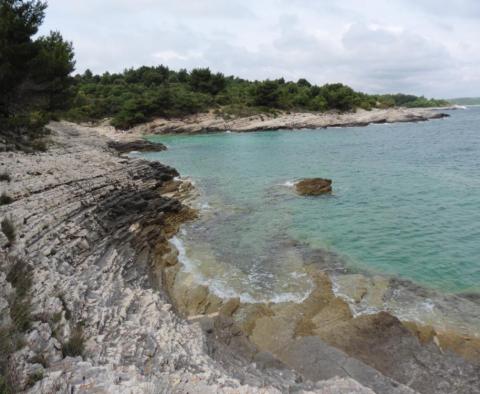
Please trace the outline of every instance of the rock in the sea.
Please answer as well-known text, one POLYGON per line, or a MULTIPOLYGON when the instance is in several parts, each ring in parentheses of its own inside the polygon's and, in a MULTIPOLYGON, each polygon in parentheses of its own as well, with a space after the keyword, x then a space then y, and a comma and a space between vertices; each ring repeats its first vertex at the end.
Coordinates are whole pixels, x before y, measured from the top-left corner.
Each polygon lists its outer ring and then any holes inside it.
POLYGON ((142 152, 151 151, 157 152, 162 151, 167 149, 165 145, 161 143, 155 143, 150 141, 144 140, 136 140, 132 141, 112 141, 108 142, 108 146, 116 150, 121 153, 126 153, 134 151, 142 152))
POLYGON ((332 189, 332 180, 328 179, 320 178, 308 178, 300 181, 295 184, 295 187, 298 194, 305 196, 315 196, 328 193, 331 193, 332 189))

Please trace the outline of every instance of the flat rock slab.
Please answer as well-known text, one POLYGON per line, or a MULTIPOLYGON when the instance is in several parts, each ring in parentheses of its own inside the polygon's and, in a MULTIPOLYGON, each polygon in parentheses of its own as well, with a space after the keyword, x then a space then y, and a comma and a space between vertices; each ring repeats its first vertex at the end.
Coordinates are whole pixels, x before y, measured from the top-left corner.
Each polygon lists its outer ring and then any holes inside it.
POLYGON ((109 147, 121 153, 128 153, 133 151, 142 152, 154 152, 163 151, 167 149, 165 145, 161 143, 157 143, 145 140, 135 140, 133 141, 109 141, 108 144, 109 147))
POLYGON ((317 337, 312 336, 308 337, 299 338, 283 349, 281 356, 282 361, 287 365, 301 373, 305 377, 313 381, 323 380, 335 377, 345 377, 352 378, 379 394, 386 394, 415 393, 415 391, 404 385, 398 383, 383 375, 373 368, 356 359, 350 357, 345 353, 327 344, 317 337))

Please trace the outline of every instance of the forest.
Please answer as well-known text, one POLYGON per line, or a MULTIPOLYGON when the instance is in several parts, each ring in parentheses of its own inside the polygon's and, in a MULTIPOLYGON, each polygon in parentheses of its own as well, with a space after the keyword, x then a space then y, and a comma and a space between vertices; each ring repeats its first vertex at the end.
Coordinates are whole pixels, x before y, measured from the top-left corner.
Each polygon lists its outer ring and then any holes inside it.
POLYGON ((335 111, 344 112, 359 109, 386 108, 398 106, 415 107, 427 107, 448 105, 446 101, 401 94, 387 95, 374 95, 358 92, 340 82, 318 86, 304 79, 294 82, 283 79, 252 81, 211 71, 207 68, 172 70, 163 65, 127 69, 121 73, 106 72, 101 75, 94 75, 90 70, 74 75, 75 65, 73 44, 65 40, 58 31, 45 36, 37 36, 39 29, 44 20, 47 3, 42 1, 0 0, 0 150, 42 150, 46 148, 43 137, 46 132, 45 125, 53 119, 66 119, 78 122, 94 122, 108 118, 117 129, 127 129, 157 117, 179 117, 211 110, 226 118, 265 113, 275 114, 281 111, 310 111, 314 112, 335 111))
POLYGON ((215 73, 206 68, 197 68, 190 71, 184 70, 175 71, 161 65, 154 67, 142 67, 135 69, 127 69, 123 73, 113 74, 94 75, 89 70, 74 77, 74 89, 75 93, 71 108, 65 115, 69 119, 75 121, 93 121, 111 117, 111 124, 120 129, 127 129, 156 117, 178 117, 211 110, 225 117, 253 115, 259 113, 285 111, 310 111, 314 112, 333 111, 346 112, 358 109, 387 108, 399 106, 412 107, 431 107, 448 105, 447 101, 402 94, 372 95, 359 92, 341 83, 326 84, 322 86, 315 85, 304 79, 293 82, 282 79, 259 81, 249 81, 241 78, 215 73))

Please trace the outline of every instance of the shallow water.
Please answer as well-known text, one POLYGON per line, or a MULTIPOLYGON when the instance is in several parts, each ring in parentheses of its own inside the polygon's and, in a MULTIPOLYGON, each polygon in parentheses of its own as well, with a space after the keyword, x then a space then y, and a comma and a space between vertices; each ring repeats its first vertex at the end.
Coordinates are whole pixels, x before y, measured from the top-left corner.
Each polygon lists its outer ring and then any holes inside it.
POLYGON ((175 242, 184 249, 188 268, 218 292, 228 295, 241 295, 245 301, 274 300, 299 300, 307 295, 311 287, 297 243, 334 252, 350 270, 398 277, 444 293, 480 293, 480 108, 452 111, 450 118, 414 124, 373 125, 361 128, 243 133, 227 133, 189 136, 155 136, 150 139, 165 143, 170 149, 164 152, 143 154, 146 158, 161 161, 178 169, 182 175, 192 177, 202 194, 200 205, 204 207, 201 219, 187 226, 175 242), (299 197, 293 192, 292 181, 304 177, 325 177, 333 179, 334 195, 319 197, 299 197))

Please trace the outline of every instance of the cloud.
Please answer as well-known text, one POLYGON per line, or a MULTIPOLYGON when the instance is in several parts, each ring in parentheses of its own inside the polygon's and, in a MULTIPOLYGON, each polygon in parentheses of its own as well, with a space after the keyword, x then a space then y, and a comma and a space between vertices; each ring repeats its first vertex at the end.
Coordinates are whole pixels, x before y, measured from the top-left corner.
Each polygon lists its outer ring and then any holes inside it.
POLYGON ((62 0, 50 0, 44 32, 52 29, 61 31, 66 38, 73 41, 76 50, 78 71, 89 68, 96 72, 120 71, 128 67, 163 63, 173 68, 209 67, 214 70, 247 78, 258 79, 284 77, 291 80, 305 77, 316 83, 341 81, 368 92, 399 91, 441 97, 468 95, 480 95, 480 42, 472 37, 480 37, 480 3, 476 0, 456 0, 440 5, 434 0, 401 0, 360 2, 356 0, 345 0, 341 2, 296 0, 229 0, 177 0, 117 0, 69 2, 62 0))

